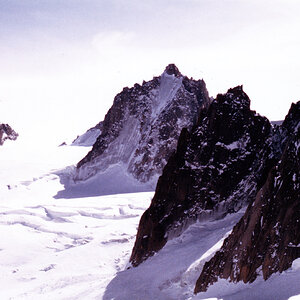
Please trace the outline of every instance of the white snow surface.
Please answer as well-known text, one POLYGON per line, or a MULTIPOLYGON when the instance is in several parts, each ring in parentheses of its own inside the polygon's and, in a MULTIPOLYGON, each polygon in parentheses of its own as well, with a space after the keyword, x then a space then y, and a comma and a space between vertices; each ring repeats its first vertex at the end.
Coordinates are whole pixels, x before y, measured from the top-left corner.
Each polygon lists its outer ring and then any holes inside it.
POLYGON ((150 203, 153 192, 96 196, 86 195, 81 197, 74 195, 73 199, 53 198, 63 187, 56 172, 65 166, 76 163, 89 148, 79 147, 59 147, 47 148, 25 145, 21 140, 13 142, 9 141, 0 149, 0 163, 1 167, 0 180, 0 299, 124 299, 128 300, 141 299, 227 299, 233 300, 237 299, 292 300, 300 298, 300 259, 296 260, 291 268, 281 274, 274 274, 266 283, 261 279, 251 284, 235 284, 221 279, 205 293, 194 295, 193 288, 204 264, 222 244, 223 240, 244 212, 233 214, 221 220, 200 222, 193 224, 180 236, 170 240, 162 250, 136 268, 127 268, 140 217, 150 203))
POLYGON ((157 116, 158 116, 164 107, 173 99, 177 92, 180 87, 181 87, 183 78, 182 76, 178 78, 174 75, 169 75, 166 71, 162 73, 161 77, 161 81, 158 92, 158 96, 153 99, 152 116, 152 117, 157 116))
POLYGON ((101 133, 101 130, 96 128, 92 128, 88 130, 83 134, 77 137, 72 143, 73 146, 81 146, 88 147, 93 146, 93 145, 96 141, 98 137, 101 133))
MULTIPOLYGON (((154 190, 158 176, 157 176, 147 183, 142 183, 135 179, 127 170, 127 165, 123 163, 118 163, 110 166, 102 172, 100 170, 93 176, 83 181, 74 181, 74 175, 76 171, 75 167, 69 167, 56 173, 61 177, 61 181, 64 185, 64 188, 59 191, 55 196, 55 198, 72 198, 108 195, 123 193, 148 192, 154 190)), ((81 172, 87 169, 80 169, 81 172)))
POLYGON ((137 142, 140 138, 140 132, 138 129, 138 121, 133 117, 129 117, 124 128, 122 128, 120 135, 108 145, 108 147, 105 152, 101 156, 86 164, 76 171, 75 180, 82 180, 84 181, 94 176, 98 173, 104 173, 110 166, 122 163, 127 165, 130 158, 136 147, 137 142))

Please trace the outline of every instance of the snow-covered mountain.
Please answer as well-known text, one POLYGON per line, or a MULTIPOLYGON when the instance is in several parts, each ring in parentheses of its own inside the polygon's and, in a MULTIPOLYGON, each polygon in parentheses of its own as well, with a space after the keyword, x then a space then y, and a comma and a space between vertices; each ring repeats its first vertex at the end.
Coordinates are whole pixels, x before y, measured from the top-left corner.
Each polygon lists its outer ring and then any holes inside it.
POLYGON ((0 145, 4 145, 2 144, 7 140, 16 140, 18 136, 18 132, 17 134, 8 124, 0 124, 0 145))
MULTIPOLYGON (((59 147, 39 143, 33 144, 27 140, 19 139, 0 148, 0 235, 0 299, 55 299, 60 300, 71 299, 138 300, 142 299, 173 300, 228 299, 233 300, 294 300, 300 298, 300 259, 293 260, 291 267, 281 273, 274 273, 266 282, 261 275, 252 284, 236 283, 221 278, 204 292, 194 294, 195 285, 205 263, 212 258, 239 219, 243 217, 246 207, 224 217, 215 211, 214 216, 191 225, 179 235, 183 229, 179 226, 174 238, 170 236, 164 247, 153 256, 149 257, 135 268, 130 268, 129 259, 134 243, 139 220, 142 214, 149 205, 154 192, 116 195, 98 196, 84 198, 77 194, 70 195, 75 199, 55 199, 54 195, 63 187, 56 170, 75 163, 88 152, 88 147, 59 147)), ((270 178, 269 185, 258 184, 263 191, 273 188, 272 181, 277 183, 274 195, 280 205, 270 209, 264 195, 261 201, 255 200, 254 211, 259 212, 259 208, 266 209, 269 213, 263 217, 263 228, 272 227, 273 213, 279 211, 278 222, 284 216, 281 203, 281 196, 285 196, 287 211, 283 223, 288 225, 288 230, 279 229, 280 237, 270 231, 271 250, 275 243, 288 242, 287 262, 297 254, 299 223, 295 217, 299 214, 298 200, 291 194, 299 191, 299 186, 295 184, 295 190, 286 189, 299 181, 299 132, 295 141, 291 134, 293 128, 297 128, 297 110, 293 109, 282 126, 269 129, 267 120, 246 109, 247 105, 241 105, 242 112, 238 119, 243 120, 242 116, 247 117, 266 129, 250 142, 248 149, 257 149, 261 138, 269 136, 268 131, 272 132, 271 139, 267 138, 266 149, 257 152, 257 159, 271 151, 275 168, 275 178, 266 174, 261 177, 270 178)), ((214 103, 212 122, 205 123, 208 129, 219 128, 217 136, 225 146, 217 145, 233 164, 243 156, 242 144, 234 144, 222 132, 224 126, 215 127, 212 123, 218 123, 221 119, 221 115, 214 103)), ((241 138, 248 133, 252 136, 252 126, 240 127, 238 133, 231 136, 241 138)), ((239 87, 231 91, 232 95, 239 94, 244 102, 247 98, 239 87)), ((115 177, 106 177, 106 185, 111 180, 112 188, 116 189, 115 177)), ((197 141, 193 136, 194 129, 190 131, 188 141, 197 141)), ((282 249, 277 248, 278 258, 282 259, 282 249)), ((223 156, 215 154, 214 159, 215 163, 223 156)), ((203 112, 203 118, 209 115, 209 109, 203 112)), ((178 186, 178 195, 182 195, 182 186, 178 186)), ((248 215, 252 225, 254 215, 248 215)), ((180 140, 185 141, 186 130, 180 140)), ((267 167, 262 165, 257 170, 262 170, 267 167)), ((239 208, 233 203, 233 210, 239 208)), ((172 168, 169 159, 168 168, 172 168)), ((87 190, 90 197, 92 190, 87 190)), ((220 123, 229 126, 230 123, 220 123)), ((248 182, 255 182, 253 178, 248 182)))
POLYGON ((218 95, 216 100, 206 110, 202 110, 197 125, 189 132, 186 128, 182 131, 175 154, 171 156, 158 182, 155 195, 149 208, 142 217, 131 259, 134 266, 139 264, 164 246, 167 240, 179 234, 190 224, 197 220, 221 218, 228 213, 236 211, 254 199, 258 188, 264 183, 267 174, 276 158, 276 154, 272 149, 272 127, 267 119, 250 110, 250 101, 240 85, 223 95, 218 95))
POLYGON ((300 260, 294 261, 292 267, 285 272, 271 276, 266 282, 258 280, 251 284, 231 283, 223 279, 209 288, 207 292, 194 295, 193 290, 204 263, 220 248, 224 239, 243 214, 242 210, 218 220, 198 222, 192 225, 178 237, 168 241, 162 250, 135 268, 127 268, 136 233, 136 229, 141 215, 150 204, 153 193, 142 193, 100 196, 86 198, 66 199, 53 199, 53 195, 62 187, 58 177, 51 170, 63 167, 67 164, 74 163, 80 159, 88 149, 84 147, 59 147, 55 144, 51 149, 47 146, 41 156, 35 144, 24 154, 24 148, 18 146, 19 140, 1 148, 0 163, 1 167, 0 186, 0 275, 0 299, 24 300, 39 299, 44 300, 55 299, 60 300, 71 299, 138 300, 142 299, 173 300, 195 300, 212 298, 216 299, 245 300, 295 300, 300 293, 299 277, 300 273, 300 260))
POLYGON ((230 235, 225 241, 222 247, 209 262, 205 264, 195 288, 195 293, 206 291, 208 287, 220 278, 229 279, 233 281, 253 282, 261 274, 265 280, 275 273, 284 271, 291 267, 294 260, 300 257, 300 134, 300 101, 296 104, 293 104, 281 128, 282 138, 282 155, 276 165, 271 169, 263 186, 258 192, 253 203, 250 203, 245 214, 235 227, 230 235))
MULTIPOLYGON (((155 187, 156 181, 172 152, 176 149, 177 141, 183 127, 191 129, 197 120, 200 109, 207 106, 210 102, 204 81, 190 79, 182 75, 174 64, 168 65, 162 75, 140 85, 136 84, 131 88, 126 88, 114 98, 114 102, 101 124, 100 133, 90 152, 78 163, 75 177, 75 181, 84 181, 98 174, 117 166, 140 183, 150 183, 155 187)), ((95 131, 90 131, 88 135, 94 135, 95 131)), ((81 137, 80 141, 77 138, 77 144, 86 137, 81 137)))
MULTIPOLYGON (((232 234, 226 239, 222 248, 204 267, 195 287, 195 293, 206 291, 208 286, 221 278, 229 279, 235 281, 253 282, 261 272, 266 280, 274 273, 283 271, 291 267, 294 260, 300 257, 300 227, 300 207, 300 156, 299 149, 300 127, 300 102, 293 104, 284 122, 279 126, 272 127, 267 119, 250 110, 250 100, 239 86, 218 97, 207 109, 202 111, 197 124, 190 132, 184 128, 181 134, 175 154, 171 156, 158 182, 155 194, 150 206, 141 218, 134 248, 130 259, 133 266, 139 268, 140 264, 163 248, 170 240, 181 235, 188 226, 198 221, 217 220, 249 204, 246 213, 234 228, 232 234)), ((202 243, 207 243, 203 238, 202 243)))

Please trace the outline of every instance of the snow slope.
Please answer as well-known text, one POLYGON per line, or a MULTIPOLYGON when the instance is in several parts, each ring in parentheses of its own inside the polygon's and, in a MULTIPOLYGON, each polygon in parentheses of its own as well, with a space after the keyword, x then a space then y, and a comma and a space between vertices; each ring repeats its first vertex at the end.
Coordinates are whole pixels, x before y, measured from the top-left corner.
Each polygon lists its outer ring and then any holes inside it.
POLYGON ((179 237, 169 241, 165 247, 153 257, 150 258, 137 267, 119 272, 115 278, 111 281, 107 288, 103 299, 128 300, 126 299, 136 300, 140 299, 177 300, 224 299, 222 300, 284 300, 296 295, 295 299, 300 299, 300 260, 295 261, 292 268, 281 274, 275 274, 266 282, 260 277, 254 284, 245 284, 241 283, 237 284, 231 283, 225 280, 220 280, 210 288, 207 292, 194 295, 193 291, 198 277, 205 262, 209 260, 213 255, 221 246, 225 237, 229 234, 233 226, 243 214, 242 210, 238 213, 227 216, 224 220, 209 222, 197 223, 191 226, 179 237))
POLYGON ((20 141, 8 142, 0 151, 0 236, 0 299, 161 299, 262 299, 266 300, 296 299, 300 297, 300 260, 295 261, 292 268, 280 275, 275 273, 266 283, 261 280, 252 284, 233 284, 221 280, 204 294, 193 295, 193 288, 204 262, 221 246, 222 241, 242 214, 242 212, 228 216, 220 221, 196 223, 188 228, 180 237, 170 240, 161 251, 136 268, 127 269, 140 216, 149 205, 153 192, 92 197, 79 197, 71 199, 55 199, 54 197, 62 187, 57 172, 66 165, 75 163, 87 148, 73 147, 38 148, 27 146, 20 141))
POLYGON ((47 163, 44 156, 30 155, 22 147, 18 148, 11 144, 0 153, 1 172, 0 181, 0 256, 0 299, 64 299, 101 298, 108 283, 119 270, 123 269, 128 260, 134 241, 137 226, 140 216, 148 206, 153 193, 146 193, 72 199, 63 199, 57 200, 52 197, 62 188, 56 169, 62 166, 64 161, 76 162, 83 153, 80 147, 59 147, 49 150, 47 163))
MULTIPOLYGON (((86 199, 66 200, 52 200, 38 193, 33 195, 34 191, 29 194, 35 197, 24 198, 20 201, 9 200, 1 201, 0 226, 1 239, 0 244, 0 278, 1 286, 6 288, 0 290, 0 299, 92 299, 97 297, 101 298, 108 283, 118 271, 124 268, 133 245, 138 219, 148 204, 152 194, 100 197, 86 199)), ((43 180, 46 186, 48 180, 56 180, 52 176, 43 180)))
POLYGON ((78 146, 91 147, 96 141, 98 136, 101 134, 101 130, 97 128, 91 128, 83 134, 77 137, 72 143, 73 146, 78 146))
POLYGON ((158 176, 156 176, 150 181, 146 183, 141 183, 128 173, 126 164, 120 163, 111 166, 102 172, 99 172, 92 177, 84 181, 78 181, 74 180, 73 175, 75 171, 75 167, 70 167, 57 172, 60 177, 61 183, 64 183, 64 189, 60 190, 55 196, 56 199, 67 198, 78 198, 103 195, 110 195, 122 193, 131 193, 140 192, 153 191, 153 186, 155 186, 158 176))

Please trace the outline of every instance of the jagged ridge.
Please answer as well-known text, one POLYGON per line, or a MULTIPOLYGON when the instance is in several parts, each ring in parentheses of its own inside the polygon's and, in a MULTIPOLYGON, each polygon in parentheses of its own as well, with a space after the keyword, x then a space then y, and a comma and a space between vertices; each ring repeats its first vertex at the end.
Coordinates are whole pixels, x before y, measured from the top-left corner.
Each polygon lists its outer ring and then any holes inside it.
POLYGON ((296 104, 293 104, 280 130, 282 155, 277 165, 272 168, 264 185, 257 194, 254 202, 250 203, 244 216, 234 228, 232 233, 224 242, 222 247, 210 261, 206 263, 196 284, 195 293, 206 291, 208 287, 220 278, 229 279, 233 281, 253 282, 261 272, 265 281, 275 272, 281 272, 291 267, 293 261, 300 256, 300 152, 299 148, 300 142, 300 101, 296 104))
POLYGON ((132 265, 136 266, 162 248, 170 237, 177 234, 190 223, 199 218, 206 218, 211 215, 220 216, 237 210, 254 199, 257 189, 261 187, 264 182, 268 172, 276 159, 273 154, 271 145, 272 135, 271 125, 267 119, 250 110, 250 101, 248 97, 243 91, 243 87, 239 86, 222 95, 218 95, 216 100, 212 102, 207 110, 202 110, 197 124, 190 133, 187 129, 183 130, 179 139, 176 153, 170 158, 158 182, 155 195, 149 208, 143 215, 140 221, 137 237, 131 258, 132 265))

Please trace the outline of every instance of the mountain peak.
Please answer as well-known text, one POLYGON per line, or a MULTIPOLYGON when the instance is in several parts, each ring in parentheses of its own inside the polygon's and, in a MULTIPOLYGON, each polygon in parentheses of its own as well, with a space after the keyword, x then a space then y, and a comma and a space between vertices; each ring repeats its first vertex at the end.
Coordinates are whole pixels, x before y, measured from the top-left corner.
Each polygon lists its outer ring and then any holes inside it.
POLYGON ((269 170, 268 146, 264 144, 270 136, 271 127, 268 120, 250 110, 250 101, 247 95, 242 91, 241 86, 230 90, 226 94, 218 95, 217 100, 212 102, 206 110, 202 110, 197 124, 190 131, 186 130, 182 131, 177 145, 177 149, 167 162, 158 181, 155 194, 150 206, 142 216, 131 258, 132 265, 136 266, 164 247, 168 240, 185 229, 186 224, 190 224, 198 219, 217 218, 228 213, 236 211, 254 199, 256 190, 261 181, 265 181, 265 175, 269 170), (248 182, 244 186, 244 181, 248 182))
POLYGON ((248 96, 243 90, 243 86, 241 85, 233 88, 231 88, 224 94, 218 94, 217 97, 217 101, 220 103, 226 104, 230 104, 235 110, 239 110, 243 109, 248 110, 250 109, 250 100, 248 96))
POLYGON ((179 70, 175 64, 170 64, 165 68, 165 72, 169 75, 175 75, 177 77, 183 76, 182 75, 179 70))
POLYGON ((0 146, 3 145, 4 141, 7 140, 16 140, 18 136, 18 132, 17 134, 8 124, 1 124, 0 122, 0 146))
MULTIPOLYGON (((154 77, 152 81, 144 82, 142 86, 136 84, 133 88, 126 88, 116 96, 113 105, 105 117, 100 130, 94 132, 94 137, 99 134, 92 150, 78 163, 75 178, 77 180, 83 181, 106 170, 113 165, 121 163, 124 168, 124 174, 128 174, 140 183, 151 185, 151 189, 154 189, 157 177, 161 174, 162 170, 170 156, 176 148, 177 143, 182 127, 191 129, 196 122, 200 110, 211 103, 203 80, 184 79, 175 64, 169 64, 160 77, 154 77)), ((92 131, 86 136, 91 137, 92 131)))
POLYGON ((300 103, 293 104, 284 122, 288 125, 281 133, 286 138, 282 139, 281 154, 273 162, 263 185, 257 190, 255 198, 250 203, 244 215, 235 226, 230 234, 225 240, 221 249, 205 264, 197 281, 195 289, 195 293, 206 291, 210 285, 222 278, 235 282, 243 281, 244 283, 253 282, 258 276, 262 275, 264 280, 268 279, 272 274, 284 271, 291 267, 294 260, 300 257, 299 245, 300 239, 300 198, 299 194, 300 180, 300 168, 298 147, 300 140, 298 123, 300 119, 300 103))
POLYGON ((233 88, 230 88, 228 91, 228 93, 239 94, 244 93, 243 89, 243 85, 240 85, 233 88))

